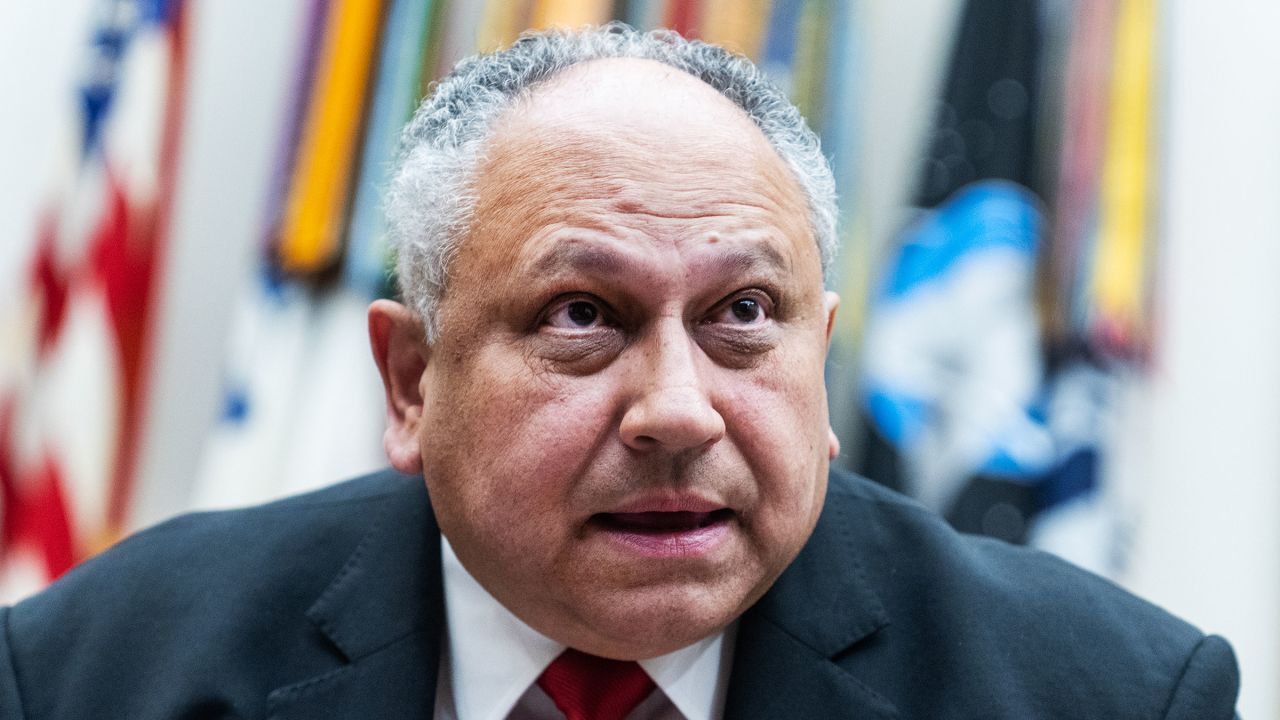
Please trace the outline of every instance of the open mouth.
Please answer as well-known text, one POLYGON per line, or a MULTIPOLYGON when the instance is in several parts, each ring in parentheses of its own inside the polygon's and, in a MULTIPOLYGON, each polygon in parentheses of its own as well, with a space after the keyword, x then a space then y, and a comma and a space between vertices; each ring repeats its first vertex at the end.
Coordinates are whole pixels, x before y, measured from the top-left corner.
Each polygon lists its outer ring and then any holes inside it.
POLYGON ((592 522, 607 530, 644 535, 665 535, 687 533, 704 529, 727 522, 734 512, 726 507, 715 511, 705 512, 675 511, 671 512, 660 512, 599 513, 591 517, 592 522))

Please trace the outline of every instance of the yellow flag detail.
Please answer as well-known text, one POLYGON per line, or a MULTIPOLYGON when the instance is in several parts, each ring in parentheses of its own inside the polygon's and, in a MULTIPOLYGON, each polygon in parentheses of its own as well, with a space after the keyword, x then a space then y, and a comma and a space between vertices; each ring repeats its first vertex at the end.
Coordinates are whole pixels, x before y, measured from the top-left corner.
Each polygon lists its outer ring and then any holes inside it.
POLYGON ((1148 221, 1151 166, 1150 145, 1155 15, 1155 0, 1121 0, 1117 20, 1107 126, 1107 138, 1102 174, 1098 239, 1092 269, 1092 294, 1095 300, 1095 328, 1100 321, 1103 331, 1124 343, 1142 342, 1147 261, 1148 221))
POLYGON ((759 59, 770 9, 770 0, 706 0, 703 6, 701 21, 699 25, 701 38, 710 43, 722 46, 757 60, 759 59))
POLYGON ((555 27, 575 29, 585 25, 596 25, 609 21, 613 3, 603 0, 536 0, 530 19, 530 27, 536 29, 545 29, 555 27))
POLYGON ((288 273, 305 273, 321 270, 335 262, 340 253, 349 192, 379 27, 382 5, 381 0, 338 0, 331 9, 327 20, 321 56, 314 81, 279 238, 279 255, 282 266, 288 273))

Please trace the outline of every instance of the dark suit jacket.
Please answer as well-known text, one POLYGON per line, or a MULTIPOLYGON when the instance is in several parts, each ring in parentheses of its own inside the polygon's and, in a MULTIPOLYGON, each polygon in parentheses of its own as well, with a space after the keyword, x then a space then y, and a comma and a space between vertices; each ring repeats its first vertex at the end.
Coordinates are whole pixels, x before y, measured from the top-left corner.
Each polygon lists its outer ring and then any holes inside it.
MULTIPOLYGON (((109 552, 75 569, 43 594, 0 612, 0 720, 84 718, 425 718, 432 712, 443 623, 439 537, 422 481, 386 472, 260 508, 184 516, 130 538, 109 552)), ((1231 717, 1239 679, 1230 647, 1105 582, 1043 554, 957 534, 920 506, 862 480, 834 472, 826 505, 812 539, 765 597, 741 618, 726 707, 728 718, 1014 718, 1156 718, 1208 720, 1231 717)))

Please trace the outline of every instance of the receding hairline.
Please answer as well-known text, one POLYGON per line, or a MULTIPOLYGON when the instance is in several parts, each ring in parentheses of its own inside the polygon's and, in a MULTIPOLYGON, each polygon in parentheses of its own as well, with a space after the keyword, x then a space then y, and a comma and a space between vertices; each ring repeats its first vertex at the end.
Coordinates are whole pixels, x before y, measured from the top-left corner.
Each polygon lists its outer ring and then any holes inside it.
MULTIPOLYGON (((796 221, 795 229, 814 250, 815 262, 821 265, 805 190, 773 143, 746 112, 702 79, 662 62, 640 58, 605 58, 589 60, 566 68, 505 109, 490 126, 484 141, 487 149, 474 168, 471 182, 478 212, 458 246, 460 251, 491 231, 493 216, 522 203, 524 191, 536 192, 544 176, 561 180, 578 175, 569 167, 588 168, 586 174, 598 173, 601 182, 636 182, 637 189, 651 184, 645 176, 656 171, 671 177, 694 176, 690 190, 706 194, 706 208, 725 206, 714 181, 704 179, 718 172, 747 173, 761 180, 752 190, 761 204, 796 221), (596 91, 603 84, 625 93, 640 82, 648 84, 637 100, 632 93, 622 95, 619 107, 596 91), (677 103, 672 99, 674 73, 685 77, 677 80, 690 95, 690 102, 677 103), (618 131, 618 120, 626 121, 636 109, 643 118, 632 131, 618 131), (690 172, 690 163, 680 164, 685 157, 699 157, 698 172, 690 172), (680 112, 663 113, 665 108, 680 107, 680 112), (652 143, 674 142, 674 149, 652 143), (663 114, 656 118, 644 112, 663 114)), ((635 210, 644 214, 654 207, 656 217, 672 219, 682 216, 660 201, 647 207, 641 199, 635 210)), ((691 219, 717 213, 709 210, 686 216, 691 219)))
MULTIPOLYGON (((607 57, 591 59, 571 65, 529 88, 500 112, 489 125, 486 132, 485 144, 491 146, 505 131, 542 113, 549 119, 572 118, 576 109, 608 108, 601 102, 619 89, 618 79, 645 82, 660 90, 662 101, 650 108, 662 110, 672 107, 683 87, 690 100, 705 103, 691 113, 688 105, 681 105, 680 124, 687 125, 692 119, 720 134, 739 131, 760 149, 767 148, 769 156, 786 168, 788 163, 775 145, 747 112, 710 84, 682 69, 658 60, 633 57, 607 57), (737 127, 727 127, 726 119, 737 127)), ((791 177, 796 190, 803 196, 805 190, 797 178, 791 177)), ((472 179, 477 179, 480 169, 478 164, 472 179)))
POLYGON ((617 22, 600 27, 527 33, 505 50, 464 59, 435 86, 404 131, 385 201, 389 238, 397 253, 396 265, 404 296, 424 320, 429 338, 434 335, 432 318, 448 279, 451 259, 475 218, 474 194, 467 188, 490 149, 497 119, 527 96, 603 66, 602 61, 653 63, 666 79, 680 83, 698 82, 744 115, 787 169, 809 211, 810 225, 825 275, 838 248, 834 180, 819 141, 791 101, 746 57, 663 30, 640 32, 617 22), (670 73, 674 70, 688 76, 688 81, 670 73))
POLYGON ((559 70, 543 80, 528 87, 522 97, 513 102, 512 106, 520 105, 561 92, 575 92, 591 99, 601 89, 601 85, 606 79, 624 77, 629 74, 641 78, 669 83, 665 89, 676 90, 682 86, 711 101, 717 106, 733 113, 744 122, 759 129, 746 111, 704 80, 683 69, 657 59, 627 56, 593 58, 575 63, 559 70))

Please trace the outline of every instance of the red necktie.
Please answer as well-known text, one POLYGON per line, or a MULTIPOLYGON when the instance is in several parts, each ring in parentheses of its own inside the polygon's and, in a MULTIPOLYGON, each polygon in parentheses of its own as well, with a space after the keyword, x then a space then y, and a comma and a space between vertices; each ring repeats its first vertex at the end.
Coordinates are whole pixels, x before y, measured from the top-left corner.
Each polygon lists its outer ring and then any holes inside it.
POLYGON ((537 680, 537 684, 542 688, 569 720, 623 720, 655 687, 655 683, 636 662, 614 660, 587 654, 570 648, 553 661, 537 680))

